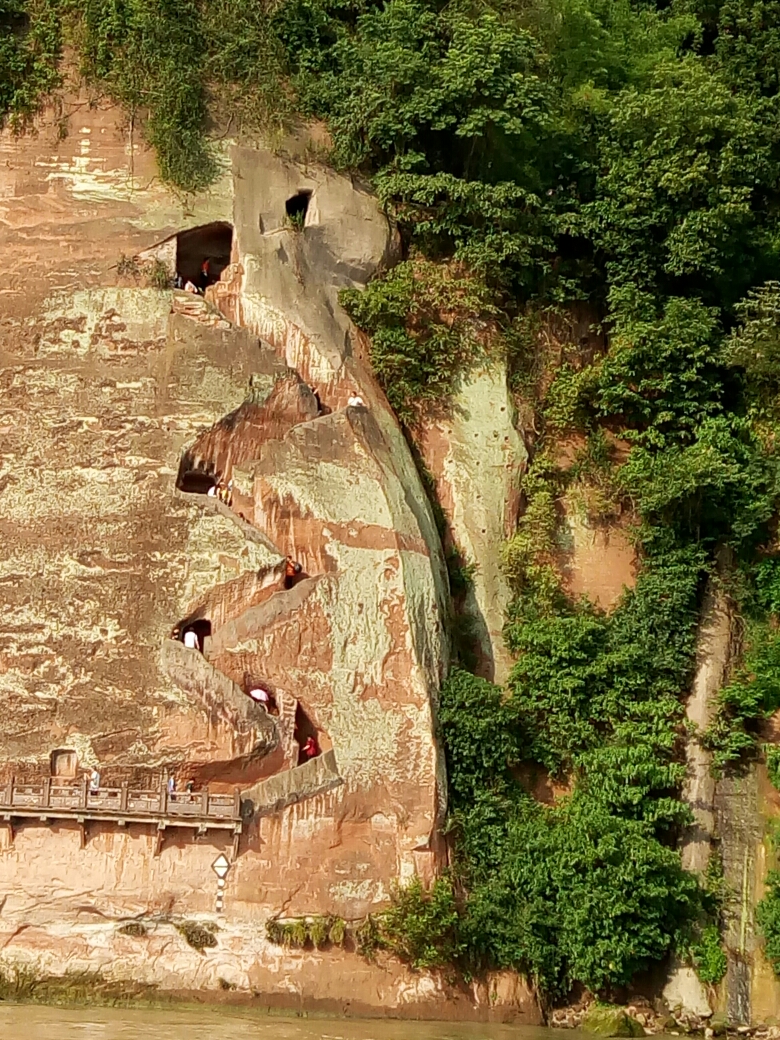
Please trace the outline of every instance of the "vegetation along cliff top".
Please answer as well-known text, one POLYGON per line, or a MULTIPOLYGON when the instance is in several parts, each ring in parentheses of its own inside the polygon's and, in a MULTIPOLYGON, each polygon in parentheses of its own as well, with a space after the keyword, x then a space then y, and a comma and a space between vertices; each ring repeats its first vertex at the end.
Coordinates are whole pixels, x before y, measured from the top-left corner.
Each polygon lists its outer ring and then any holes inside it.
MULTIPOLYGON (((606 997, 671 956, 695 968, 704 984, 718 984, 725 973, 723 884, 717 855, 699 872, 685 868, 679 846, 693 818, 683 793, 690 729, 685 708, 696 670, 697 635, 707 595, 727 598, 739 646, 700 741, 718 778, 737 775, 763 754, 764 724, 780 706, 780 469, 780 2, 776 0, 529 0, 524 2, 404 0, 0 0, 0 115, 21 133, 67 73, 121 103, 156 152, 162 178, 184 194, 204 190, 217 174, 212 132, 280 134, 302 120, 322 121, 330 133, 329 151, 318 158, 370 185, 401 230, 405 258, 363 290, 344 290, 341 303, 370 340, 370 362, 399 419, 412 433, 450 402, 472 370, 493 358, 505 361, 531 461, 522 484, 524 508, 516 534, 496 550, 513 593, 504 634, 514 662, 504 687, 474 675, 468 628, 453 616, 458 662, 442 689, 439 717, 448 770, 452 869, 429 889, 413 884, 365 941, 397 951, 418 968, 456 966, 468 976, 486 967, 519 968, 549 997, 564 997, 578 984, 606 997), (610 611, 571 591, 560 564, 564 504, 577 497, 593 526, 624 523, 636 548, 636 581, 610 611), (575 312, 588 315, 589 335, 552 349, 545 330, 571 322, 575 312), (564 792, 546 804, 532 793, 534 775, 564 792)), ((769 958, 780 970, 780 874, 771 874, 759 915, 769 958)), ((470 581, 467 559, 450 574, 453 596, 470 581)))

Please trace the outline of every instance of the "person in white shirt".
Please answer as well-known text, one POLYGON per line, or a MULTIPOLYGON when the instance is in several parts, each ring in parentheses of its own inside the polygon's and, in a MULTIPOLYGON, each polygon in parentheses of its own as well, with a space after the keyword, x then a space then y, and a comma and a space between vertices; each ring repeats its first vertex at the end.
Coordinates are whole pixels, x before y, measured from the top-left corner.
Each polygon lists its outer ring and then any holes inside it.
POLYGON ((353 395, 348 400, 348 407, 365 407, 365 404, 362 398, 358 395, 353 395))
POLYGON ((184 632, 183 640, 185 647, 193 649, 200 650, 199 640, 196 631, 189 629, 184 632))

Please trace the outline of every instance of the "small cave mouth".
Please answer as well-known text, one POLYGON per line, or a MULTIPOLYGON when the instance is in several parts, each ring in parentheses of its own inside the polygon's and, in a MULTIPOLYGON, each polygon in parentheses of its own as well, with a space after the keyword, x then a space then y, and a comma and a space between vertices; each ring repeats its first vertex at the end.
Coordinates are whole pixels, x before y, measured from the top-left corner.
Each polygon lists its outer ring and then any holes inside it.
POLYGON ((304 764, 312 758, 317 757, 321 752, 319 745, 317 728, 303 707, 299 702, 296 706, 294 732, 294 739, 299 746, 298 765, 304 764))
POLYGON ((233 227, 229 222, 218 221, 179 232, 176 238, 176 267, 177 285, 182 287, 189 282, 201 291, 219 281, 222 273, 230 263, 233 240, 233 227))
POLYGON ((201 471, 200 470, 188 470, 180 471, 176 486, 180 490, 187 493, 204 494, 208 494, 211 488, 216 486, 218 482, 214 475, 201 471))
POLYGON ((213 462, 200 458, 188 449, 182 454, 176 480, 176 488, 180 491, 192 494, 214 495, 214 490, 219 486, 221 475, 217 472, 213 462))
POLYGON ((173 629, 172 638, 184 643, 188 648, 198 650, 205 655, 208 648, 206 640, 210 639, 212 632, 212 624, 210 620, 203 618, 191 618, 181 622, 173 629))
POLYGON ((288 222, 294 226, 300 228, 304 226, 312 195, 312 190, 301 190, 286 200, 285 205, 285 209, 288 222))

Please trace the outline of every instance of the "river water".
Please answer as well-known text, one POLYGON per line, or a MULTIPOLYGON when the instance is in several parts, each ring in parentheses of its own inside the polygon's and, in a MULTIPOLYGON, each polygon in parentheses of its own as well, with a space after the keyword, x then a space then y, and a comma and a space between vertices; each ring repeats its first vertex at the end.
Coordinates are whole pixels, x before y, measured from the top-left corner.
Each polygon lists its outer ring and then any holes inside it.
POLYGON ((58 1008, 0 1003, 0 1040, 578 1040, 579 1034, 536 1027, 395 1021, 380 1021, 303 1018, 287 1018, 224 1008, 170 1009, 165 1010, 96 1008, 58 1008))

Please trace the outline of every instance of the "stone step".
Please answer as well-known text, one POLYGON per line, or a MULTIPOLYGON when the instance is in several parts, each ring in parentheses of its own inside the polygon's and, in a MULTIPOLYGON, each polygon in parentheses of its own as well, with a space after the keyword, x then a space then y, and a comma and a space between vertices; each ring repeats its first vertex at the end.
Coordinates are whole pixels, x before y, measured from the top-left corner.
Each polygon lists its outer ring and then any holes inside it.
POLYGON ((344 782, 338 771, 334 751, 330 750, 299 766, 286 770, 258 783, 242 792, 242 816, 259 815, 267 815, 280 811, 288 806, 333 789, 344 782))
POLYGON ((190 319, 215 328, 228 329, 233 326, 226 318, 201 296, 193 293, 176 290, 173 294, 172 311, 181 314, 190 319))

